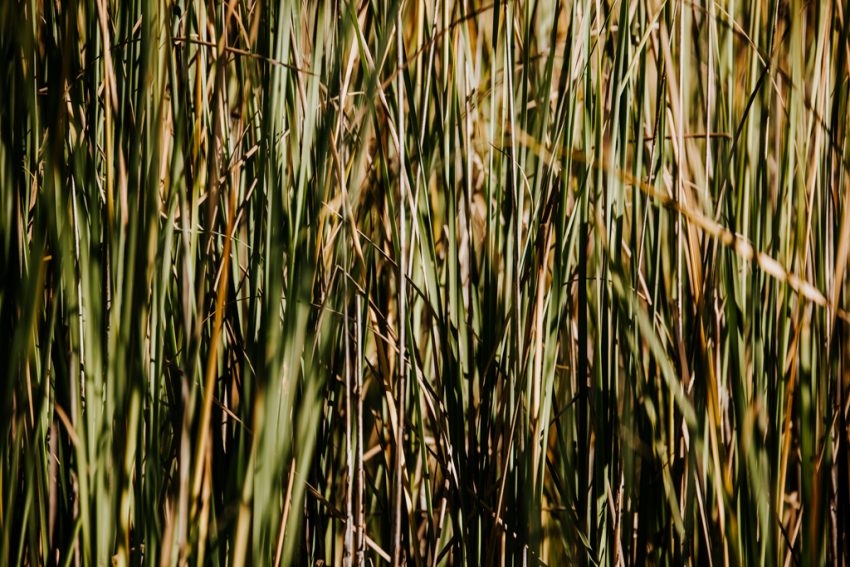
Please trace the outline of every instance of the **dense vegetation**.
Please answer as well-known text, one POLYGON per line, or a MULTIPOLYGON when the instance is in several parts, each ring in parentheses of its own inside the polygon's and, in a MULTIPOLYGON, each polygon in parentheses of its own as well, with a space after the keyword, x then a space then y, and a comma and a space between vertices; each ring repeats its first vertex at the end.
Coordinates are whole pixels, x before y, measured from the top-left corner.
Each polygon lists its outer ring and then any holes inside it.
POLYGON ((293 2, 253 0, 3 0, 0 14, 0 563, 34 565, 380 565, 684 564, 817 565, 850 563, 850 402, 848 106, 850 59, 847 0, 344 0, 293 2))

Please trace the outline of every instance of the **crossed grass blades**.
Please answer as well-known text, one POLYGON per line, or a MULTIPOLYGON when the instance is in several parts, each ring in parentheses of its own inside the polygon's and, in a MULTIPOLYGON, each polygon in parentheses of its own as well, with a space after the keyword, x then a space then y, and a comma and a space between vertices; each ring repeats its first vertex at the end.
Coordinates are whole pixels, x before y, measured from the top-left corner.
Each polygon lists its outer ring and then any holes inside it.
POLYGON ((0 3, 0 406, 0 563, 31 565, 591 565, 847 565, 850 542, 848 260, 850 233, 848 178, 849 2, 787 0, 383 0, 282 2, 259 0, 6 0, 0 3))

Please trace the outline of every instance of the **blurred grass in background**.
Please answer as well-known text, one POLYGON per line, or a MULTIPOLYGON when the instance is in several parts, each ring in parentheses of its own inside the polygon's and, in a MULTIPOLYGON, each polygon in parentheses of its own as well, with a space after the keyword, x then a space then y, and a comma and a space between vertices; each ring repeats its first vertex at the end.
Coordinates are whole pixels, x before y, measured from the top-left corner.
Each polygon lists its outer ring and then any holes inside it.
POLYGON ((379 565, 692 564, 713 565, 846 565, 850 560, 848 260, 850 233, 848 178, 848 2, 787 0, 421 0, 270 2, 259 0, 6 0, 0 3, 0 458, 0 563, 12 565, 379 565))

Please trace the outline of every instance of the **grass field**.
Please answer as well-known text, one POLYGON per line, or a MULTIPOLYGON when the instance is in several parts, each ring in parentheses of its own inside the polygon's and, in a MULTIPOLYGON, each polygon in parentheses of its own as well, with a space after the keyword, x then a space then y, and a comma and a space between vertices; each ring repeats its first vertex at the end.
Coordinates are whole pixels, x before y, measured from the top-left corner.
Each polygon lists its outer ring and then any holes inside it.
POLYGON ((842 0, 308 0, 2 0, 0 15, 0 565, 51 565, 752 565, 850 565, 850 293, 849 1, 842 0))

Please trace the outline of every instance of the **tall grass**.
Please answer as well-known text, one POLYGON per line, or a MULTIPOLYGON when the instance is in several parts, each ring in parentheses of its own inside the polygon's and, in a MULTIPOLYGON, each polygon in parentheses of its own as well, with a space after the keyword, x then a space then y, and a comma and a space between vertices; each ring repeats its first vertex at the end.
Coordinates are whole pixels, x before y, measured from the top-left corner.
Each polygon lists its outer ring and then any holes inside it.
POLYGON ((850 328, 847 263, 850 246, 848 103, 850 2, 838 0, 400 0, 273 2, 257 0, 6 0, 0 3, 0 457, 0 564, 57 565, 501 565, 570 564, 841 565, 850 563, 850 328))

